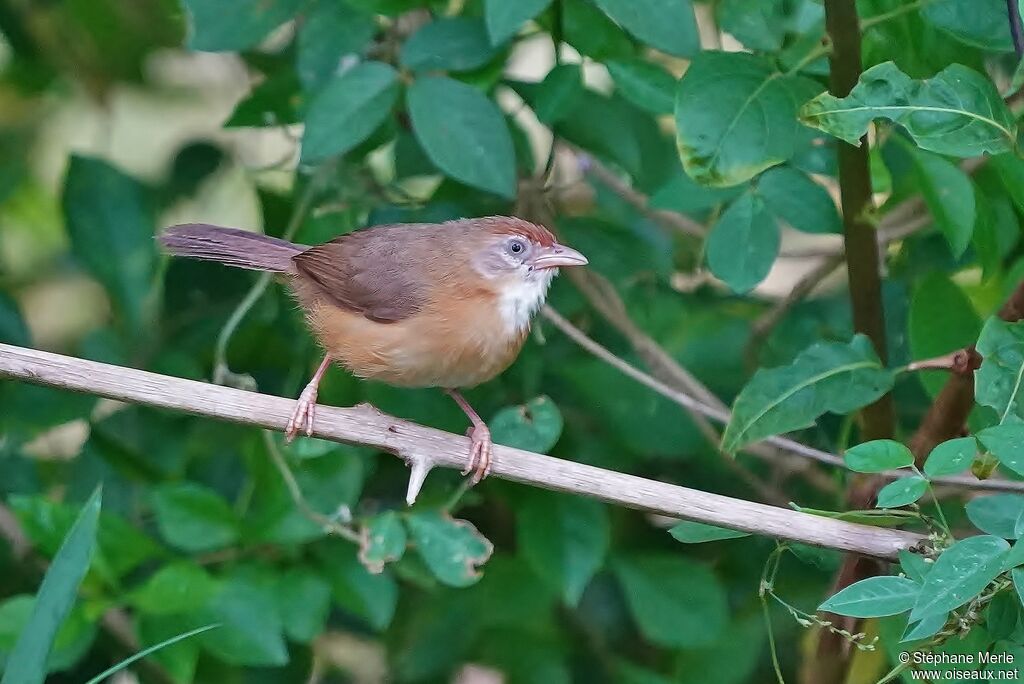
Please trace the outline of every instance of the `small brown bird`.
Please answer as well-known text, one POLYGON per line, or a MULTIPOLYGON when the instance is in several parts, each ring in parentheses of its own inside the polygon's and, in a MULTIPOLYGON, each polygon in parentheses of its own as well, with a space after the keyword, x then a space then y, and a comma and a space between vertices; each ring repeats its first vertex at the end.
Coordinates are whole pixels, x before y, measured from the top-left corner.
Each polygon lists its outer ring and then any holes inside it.
POLYGON ((433 224, 401 224, 376 226, 345 235, 311 248, 256 233, 202 224, 175 225, 158 238, 170 254, 214 261, 240 268, 281 273, 286 277, 312 331, 326 352, 324 359, 301 394, 286 429, 289 442, 301 429, 311 436, 319 382, 333 359, 358 377, 379 380, 400 387, 443 387, 470 419, 471 450, 464 474, 473 471, 475 483, 487 475, 493 447, 488 427, 459 391, 492 379, 510 365, 523 346, 534 313, 538 310, 559 267, 587 264, 587 259, 579 252, 557 243, 546 228, 514 217, 488 217, 433 224))

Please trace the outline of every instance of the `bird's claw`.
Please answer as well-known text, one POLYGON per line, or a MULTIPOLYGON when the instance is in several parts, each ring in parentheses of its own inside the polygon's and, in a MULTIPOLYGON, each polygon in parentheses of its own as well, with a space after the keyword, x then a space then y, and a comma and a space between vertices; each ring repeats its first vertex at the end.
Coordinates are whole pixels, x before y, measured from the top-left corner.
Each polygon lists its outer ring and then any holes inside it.
POLYGON ((470 452, 466 467, 462 472, 463 476, 472 473, 472 484, 477 484, 489 474, 491 469, 493 445, 489 429, 483 425, 478 425, 468 429, 467 434, 471 441, 470 452))
POLYGON ((297 401, 296 406, 287 423, 285 432, 286 436, 286 443, 292 442, 301 430, 309 437, 313 434, 317 392, 315 388, 306 387, 300 395, 297 401))

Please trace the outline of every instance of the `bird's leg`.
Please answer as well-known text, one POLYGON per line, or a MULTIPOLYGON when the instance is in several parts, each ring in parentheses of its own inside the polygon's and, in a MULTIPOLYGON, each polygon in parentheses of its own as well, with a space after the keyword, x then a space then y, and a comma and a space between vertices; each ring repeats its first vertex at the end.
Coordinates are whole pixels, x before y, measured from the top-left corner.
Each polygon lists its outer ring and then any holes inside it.
POLYGON ((463 474, 473 473, 472 482, 476 484, 489 474, 491 466, 491 458, 493 447, 490 430, 485 423, 459 391, 454 389, 446 389, 445 392, 455 401, 468 417, 473 426, 466 432, 471 440, 471 446, 469 458, 463 474))
POLYGON ((331 358, 326 354, 323 360, 309 382, 300 394, 295 408, 286 425, 286 442, 291 442, 303 427, 306 435, 310 437, 313 433, 314 416, 319 383, 330 364, 331 358))

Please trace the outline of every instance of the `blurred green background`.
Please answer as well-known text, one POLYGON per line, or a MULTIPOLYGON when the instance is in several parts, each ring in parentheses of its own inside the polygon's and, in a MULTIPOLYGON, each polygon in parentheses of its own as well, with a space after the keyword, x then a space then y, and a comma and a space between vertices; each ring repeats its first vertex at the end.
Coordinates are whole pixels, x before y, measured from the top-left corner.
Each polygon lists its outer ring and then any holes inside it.
MULTIPOLYGON (((589 275, 557 279, 548 302, 616 355, 678 386, 675 362, 728 404, 757 367, 784 363, 814 340, 847 340, 852 332, 841 270, 761 337, 753 326, 799 279, 840 247, 834 140, 800 126, 785 164, 724 188, 701 187, 682 172, 672 114, 680 75, 700 49, 750 50, 773 69, 800 69, 792 90, 810 97, 826 88, 822 6, 811 0, 688 2, 595 0, 0 0, 0 341, 294 398, 320 359, 290 296, 273 283, 227 336, 224 327, 258 276, 216 265, 164 258, 152 238, 162 227, 188 220, 235 226, 314 244, 367 225, 513 213, 546 223, 591 258, 589 275), (679 226, 680 215, 702 231, 745 201, 750 233, 719 232, 717 249, 679 226), (676 219, 638 209, 633 192, 676 219)), ((48 662, 53 682, 80 682, 145 646, 205 624, 222 626, 161 651, 130 670, 140 681, 211 682, 765 682, 774 680, 758 586, 774 541, 757 537, 680 545, 662 520, 584 499, 492 480, 463 492, 457 472, 432 472, 415 507, 404 507, 407 468, 390 455, 308 439, 286 448, 278 434, 4 381, 0 398, 0 668, 26 620, 42 572, 89 493, 104 484, 97 554, 48 662), (357 541, 368 530, 379 532, 397 561, 368 569, 357 541), (311 520, 290 495, 278 464, 285 463, 320 522, 311 520), (452 556, 488 557, 477 575, 452 556)), ((588 354, 544 320, 538 320, 520 358, 502 377, 467 394, 500 441, 582 462, 747 499, 842 510, 844 473, 778 459, 724 458, 683 409, 588 354)), ((987 167, 966 188, 985 198, 989 223, 963 256, 951 257, 943 229, 928 225, 889 249, 884 295, 892 366, 969 344, 1020 274, 1018 197, 987 167)), ((1014 64, 1000 23, 990 44, 951 39, 942 18, 901 10, 897 0, 860 2, 862 15, 898 14, 864 35, 866 65, 892 60, 917 79, 959 60, 1008 83, 1014 64)), ((320 403, 348 406, 365 400, 400 417, 462 433, 465 417, 439 390, 396 390, 331 369, 321 387, 320 403)), ((779 572, 775 590, 790 603, 811 612, 828 592, 839 554, 795 546, 779 572)), ((931 187, 895 134, 871 152, 878 200, 892 205, 931 187)), ((769 614, 782 670, 793 678, 813 636, 774 602, 769 614)), ((943 380, 911 377, 895 389, 902 433, 912 430, 943 380)), ((833 452, 857 440, 853 419, 828 415, 801 438, 833 452)), ((858 653, 864 673, 885 672, 889 653, 858 653)), ((728 101, 710 85, 705 104, 711 119, 728 101)))

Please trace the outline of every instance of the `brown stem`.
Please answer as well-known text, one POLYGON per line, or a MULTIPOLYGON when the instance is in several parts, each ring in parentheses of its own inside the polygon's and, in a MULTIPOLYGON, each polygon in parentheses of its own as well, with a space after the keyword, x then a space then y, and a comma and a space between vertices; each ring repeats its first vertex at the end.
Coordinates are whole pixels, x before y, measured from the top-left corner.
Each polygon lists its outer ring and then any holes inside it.
MULTIPOLYGON (((887 356, 885 327, 882 300, 878 240, 870 218, 873 209, 867 140, 865 136, 857 147, 838 141, 839 176, 850 295, 855 330, 868 336, 884 364, 887 356)), ((860 27, 855 0, 825 0, 826 29, 834 44, 830 59, 830 82, 832 94, 839 98, 847 96, 859 80, 862 68, 860 27)), ((817 647, 802 669, 800 678, 809 684, 837 684, 844 681, 850 654, 849 644, 832 631, 819 630, 817 647)), ((865 441, 893 437, 894 419, 891 397, 887 394, 861 412, 861 436, 865 441)), ((860 563, 856 557, 846 556, 832 588, 837 591, 864 577, 875 574, 878 570, 877 564, 860 563)), ((865 508, 874 496, 877 486, 874 477, 854 479, 848 491, 847 502, 851 508, 865 508)), ((851 620, 838 616, 828 616, 839 625, 851 620)), ((853 624, 843 625, 852 631, 853 624)))

